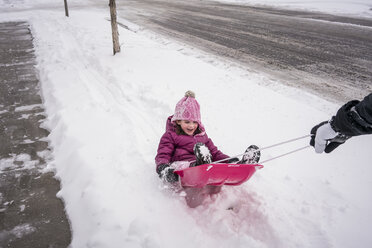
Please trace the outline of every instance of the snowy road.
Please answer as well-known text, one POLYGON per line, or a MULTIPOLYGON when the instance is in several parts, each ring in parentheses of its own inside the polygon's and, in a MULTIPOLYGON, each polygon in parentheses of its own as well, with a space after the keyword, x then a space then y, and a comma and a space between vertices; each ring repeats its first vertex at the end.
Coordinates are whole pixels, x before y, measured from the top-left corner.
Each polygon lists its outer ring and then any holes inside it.
POLYGON ((361 98, 367 92, 372 90, 372 28, 372 20, 298 11, 235 5, 204 1, 134 0, 117 2, 119 16, 128 19, 145 27, 172 37, 207 51, 242 64, 261 72, 265 72, 272 77, 277 78, 289 85, 304 88, 333 101, 343 101, 354 98, 361 98))

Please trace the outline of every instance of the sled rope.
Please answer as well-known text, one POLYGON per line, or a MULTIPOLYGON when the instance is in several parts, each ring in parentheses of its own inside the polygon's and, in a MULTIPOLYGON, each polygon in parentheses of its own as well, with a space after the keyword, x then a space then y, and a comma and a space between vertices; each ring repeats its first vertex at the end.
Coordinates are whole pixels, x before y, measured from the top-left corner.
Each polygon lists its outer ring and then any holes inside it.
MULTIPOLYGON (((259 149, 256 151, 260 151, 274 147, 289 143, 302 139, 307 138, 311 136, 311 134, 303 136, 296 138, 295 138, 278 143, 265 147, 259 149)), ((284 154, 276 156, 276 157, 260 162, 260 164, 282 157, 290 154, 304 149, 310 147, 310 145, 307 145, 307 146, 299 148, 284 154)), ((225 161, 230 159, 239 157, 244 155, 244 153, 237 155, 231 157, 216 161, 210 164, 215 164, 220 162, 225 161)))
POLYGON ((265 160, 259 163, 262 164, 272 160, 285 156, 296 152, 307 148, 311 146, 309 145, 302 147, 289 152, 285 153, 269 159, 265 160))
POLYGON ((311 134, 307 135, 296 138, 281 142, 276 144, 261 148, 262 149, 258 149, 258 151, 264 150, 267 149, 278 146, 289 143, 302 139, 312 136, 310 135, 311 134))

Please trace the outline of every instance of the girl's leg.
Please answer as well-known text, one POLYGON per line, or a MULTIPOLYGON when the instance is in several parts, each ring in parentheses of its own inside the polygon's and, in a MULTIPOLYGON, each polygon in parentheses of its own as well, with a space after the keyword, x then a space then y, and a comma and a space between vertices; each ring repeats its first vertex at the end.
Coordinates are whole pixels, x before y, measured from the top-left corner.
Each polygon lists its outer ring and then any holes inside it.
POLYGON ((185 199, 187 204, 190 208, 194 208, 202 204, 205 199, 210 195, 216 194, 220 192, 222 187, 223 186, 216 186, 208 185, 202 188, 198 188, 184 187, 184 188, 186 195, 185 199))
POLYGON ((191 208, 194 208, 202 204, 204 200, 208 197, 209 194, 205 192, 205 187, 203 188, 198 188, 184 187, 185 193, 186 193, 186 197, 185 197, 187 205, 191 208))
POLYGON ((222 188, 222 186, 217 186, 207 185, 206 187, 205 185, 206 191, 206 193, 211 194, 209 195, 220 193, 220 192, 222 188))

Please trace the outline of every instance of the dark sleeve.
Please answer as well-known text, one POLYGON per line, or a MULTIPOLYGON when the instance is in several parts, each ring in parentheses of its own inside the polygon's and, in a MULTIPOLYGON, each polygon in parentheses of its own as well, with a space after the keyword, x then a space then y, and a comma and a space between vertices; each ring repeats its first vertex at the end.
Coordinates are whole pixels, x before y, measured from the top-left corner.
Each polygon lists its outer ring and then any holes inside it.
POLYGON ((159 144, 156 157, 155 158, 155 162, 157 166, 161 164, 165 164, 169 163, 173 155, 175 144, 172 135, 169 133, 171 132, 166 132, 161 138, 159 144))
POLYGON ((219 150, 214 144, 210 138, 208 138, 208 142, 207 140, 206 145, 209 149, 211 153, 213 162, 214 161, 216 161, 230 157, 226 155, 219 150))
POLYGON ((334 129, 339 132, 348 136, 355 136, 367 134, 372 134, 372 93, 368 95, 361 101, 354 100, 347 103, 339 109, 336 115, 333 119, 332 122, 334 129))

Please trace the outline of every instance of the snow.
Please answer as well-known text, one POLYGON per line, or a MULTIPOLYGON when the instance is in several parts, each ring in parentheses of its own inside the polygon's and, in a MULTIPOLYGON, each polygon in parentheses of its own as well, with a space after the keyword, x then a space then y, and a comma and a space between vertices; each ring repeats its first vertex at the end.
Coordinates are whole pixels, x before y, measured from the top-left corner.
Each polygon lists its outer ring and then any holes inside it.
POLYGON ((200 151, 201 156, 203 160, 204 161, 209 161, 207 160, 211 158, 211 155, 209 150, 206 146, 202 145, 202 147, 201 145, 199 149, 200 151))
POLYGON ((22 238, 22 237, 34 232, 37 230, 36 228, 27 223, 28 224, 17 225, 19 226, 14 227, 11 231, 7 231, 1 230, 0 233, 0 238, 5 241, 7 240, 14 239, 14 237, 18 238, 22 238))
POLYGON ((23 106, 15 108, 15 112, 21 112, 34 110, 35 108, 39 108, 42 106, 39 104, 35 104, 33 105, 23 106))
POLYGON ((190 167, 190 162, 188 161, 177 161, 173 162, 170 166, 172 168, 176 170, 180 170, 185 169, 190 167))
MULTIPOLYGON (((11 154, 11 158, 0 159, 0 174, 2 174, 2 171, 7 170, 11 168, 14 170, 17 169, 21 170, 26 169, 31 169, 36 168, 36 165, 40 162, 37 160, 32 160, 31 156, 28 154, 18 154, 20 155, 11 154)), ((22 143, 24 144, 33 143, 33 141, 29 141, 22 143)))
MULTIPOLYGON (((82 1, 69 1, 70 18, 64 17, 62 1, 13 1, 1 0, 0 4, 7 12, 1 10, 0 21, 29 21, 33 35, 43 99, 48 116, 45 125, 52 131, 49 137, 53 148, 53 158, 47 166, 55 170, 62 186, 58 196, 64 200, 73 231, 72 247, 274 247, 368 247, 372 241, 370 231, 372 227, 371 172, 371 135, 353 138, 330 154, 317 154, 310 148, 269 162, 246 183, 237 187, 224 187, 221 192, 194 209, 186 207, 183 193, 164 186, 155 173, 154 159, 159 140, 164 131, 166 119, 173 111, 175 105, 187 90, 193 90, 201 106, 202 120, 208 134, 223 152, 230 155, 241 154, 250 143, 263 147, 308 134, 313 125, 330 118, 340 106, 299 90, 283 86, 280 81, 268 78, 259 72, 229 64, 203 52, 152 33, 129 22, 125 23, 131 30, 119 27, 122 52, 113 57, 110 24, 107 20, 109 12, 105 4, 95 8, 81 8, 82 1)), ((308 138, 287 145, 262 151, 262 161, 308 144, 308 138)))

